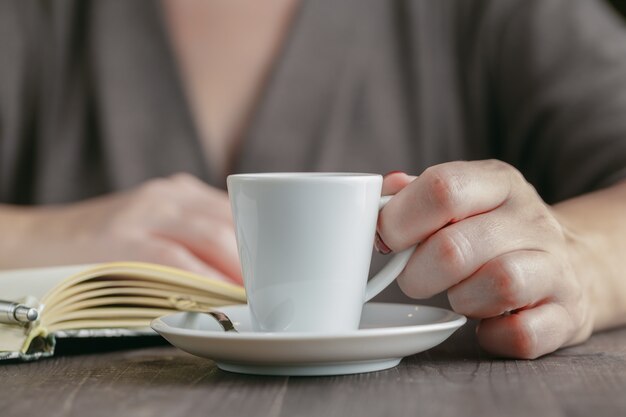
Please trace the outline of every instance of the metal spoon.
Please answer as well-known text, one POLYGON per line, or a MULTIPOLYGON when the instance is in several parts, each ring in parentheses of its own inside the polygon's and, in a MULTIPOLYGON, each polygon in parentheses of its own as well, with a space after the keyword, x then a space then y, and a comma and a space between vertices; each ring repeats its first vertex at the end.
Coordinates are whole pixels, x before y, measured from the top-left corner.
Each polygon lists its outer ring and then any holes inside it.
POLYGON ((194 312, 206 314, 211 316, 215 319, 225 332, 233 332, 238 333, 232 322, 226 314, 220 311, 214 309, 209 305, 192 299, 188 296, 174 296, 169 299, 173 307, 181 311, 194 312))
POLYGON ((214 310, 206 311, 204 313, 209 315, 216 319, 217 323, 218 322, 225 332, 233 332, 238 333, 232 322, 226 314, 220 311, 214 310))

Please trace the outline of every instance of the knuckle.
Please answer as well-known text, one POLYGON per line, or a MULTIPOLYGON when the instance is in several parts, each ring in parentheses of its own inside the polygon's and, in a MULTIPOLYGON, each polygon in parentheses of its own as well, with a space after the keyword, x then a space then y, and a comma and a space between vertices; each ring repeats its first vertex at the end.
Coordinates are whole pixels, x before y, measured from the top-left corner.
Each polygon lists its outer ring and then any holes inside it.
POLYGON ((448 228, 442 230, 435 235, 435 256, 444 272, 450 275, 457 276, 464 271, 469 255, 469 250, 470 246, 467 239, 462 233, 448 228))
POLYGON ((202 182, 194 176, 185 172, 180 172, 166 177, 160 177, 151 179, 145 182, 140 188, 143 193, 151 195, 157 195, 162 197, 164 193, 170 193, 179 189, 191 186, 196 186, 202 182))
POLYGON ((520 190, 527 189, 534 193, 534 188, 529 184, 524 176, 517 168, 510 164, 501 160, 495 159, 484 161, 488 169, 500 177, 508 180, 510 190, 520 190))
POLYGON ((462 188, 460 179, 453 169, 444 165, 439 165, 427 169, 422 176, 427 186, 427 195, 435 209, 447 214, 452 215, 462 200, 462 188))
POLYGON ((538 210, 534 215, 531 221, 540 229, 540 232, 549 236, 556 236, 560 239, 564 239, 564 231, 562 226, 558 220, 554 217, 547 207, 542 207, 542 209, 538 210))
POLYGON ((186 172, 179 172, 174 174, 169 177, 171 181, 178 184, 189 185, 196 185, 199 181, 196 177, 186 172))
POLYGON ((506 308, 512 309, 520 307, 520 296, 523 292, 524 281, 523 272, 520 266, 515 260, 508 258, 504 258, 493 261, 490 273, 493 281, 494 288, 494 292, 499 300, 499 304, 506 308))
POLYGON ((538 342, 535 331, 530 324, 519 315, 511 315, 510 330, 510 343, 511 355, 517 358, 526 359, 536 359, 540 354, 538 347, 538 342))
POLYGON ((164 178, 156 178, 148 181, 143 184, 140 188, 138 193, 140 198, 146 198, 161 197, 168 191, 169 187, 169 183, 168 179, 164 178))
POLYGON ((514 172, 519 172, 517 169, 510 164, 504 161, 497 159, 488 159, 484 161, 484 163, 493 170, 496 171, 509 172, 513 173, 514 172))
POLYGON ((509 176, 513 183, 518 183, 527 184, 526 180, 522 173, 514 166, 504 161, 496 159, 490 159, 485 161, 488 165, 493 171, 502 173, 509 176))

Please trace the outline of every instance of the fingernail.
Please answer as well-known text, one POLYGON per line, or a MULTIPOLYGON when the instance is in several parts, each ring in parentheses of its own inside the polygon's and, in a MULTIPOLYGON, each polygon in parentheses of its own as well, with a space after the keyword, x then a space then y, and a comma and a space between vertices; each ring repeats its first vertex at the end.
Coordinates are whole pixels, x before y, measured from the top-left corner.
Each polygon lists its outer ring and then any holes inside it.
POLYGON ((380 236, 378 232, 377 231, 375 238, 375 247, 378 252, 384 255, 388 254, 392 251, 391 250, 384 242, 380 236))
POLYGON ((396 170, 388 172, 382 177, 386 178, 388 176, 399 173, 406 174, 404 171, 396 170))

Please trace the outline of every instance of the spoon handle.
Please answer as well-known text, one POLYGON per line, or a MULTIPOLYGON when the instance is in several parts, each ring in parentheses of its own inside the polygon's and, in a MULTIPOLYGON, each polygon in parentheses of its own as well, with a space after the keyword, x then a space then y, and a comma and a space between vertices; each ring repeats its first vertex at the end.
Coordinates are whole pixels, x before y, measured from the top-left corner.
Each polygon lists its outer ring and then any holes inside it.
POLYGON ((222 328, 227 332, 233 332, 238 333, 234 326, 232 322, 225 313, 216 310, 215 310, 205 312, 215 318, 222 328))

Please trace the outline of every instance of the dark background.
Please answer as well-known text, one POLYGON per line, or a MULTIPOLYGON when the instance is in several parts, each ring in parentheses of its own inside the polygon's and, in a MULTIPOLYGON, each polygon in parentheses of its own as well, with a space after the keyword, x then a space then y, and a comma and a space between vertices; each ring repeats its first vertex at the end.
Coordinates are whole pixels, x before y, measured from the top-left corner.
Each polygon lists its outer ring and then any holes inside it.
POLYGON ((607 0, 624 16, 626 16, 626 0, 607 0))

